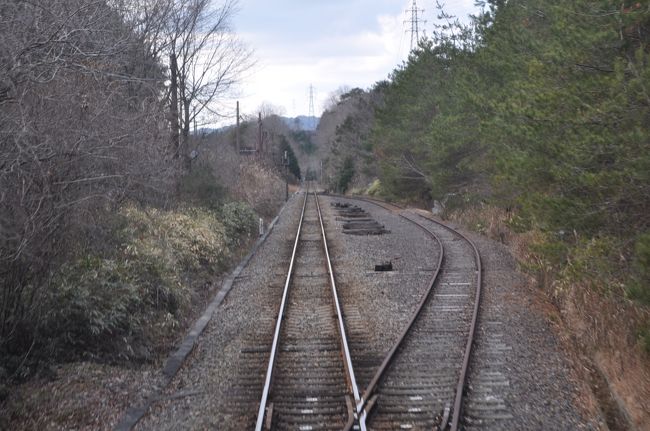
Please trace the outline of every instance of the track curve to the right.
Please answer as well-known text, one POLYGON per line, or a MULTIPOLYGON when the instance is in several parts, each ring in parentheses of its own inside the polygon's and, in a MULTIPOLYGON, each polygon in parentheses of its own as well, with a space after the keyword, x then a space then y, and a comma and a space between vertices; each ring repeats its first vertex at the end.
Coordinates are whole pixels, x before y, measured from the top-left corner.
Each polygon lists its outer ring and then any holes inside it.
POLYGON ((364 392, 367 429, 376 430, 421 429, 446 429, 457 430, 460 425, 467 372, 471 358, 474 334, 480 305, 481 273, 480 255, 472 242, 459 232, 433 219, 412 211, 406 211, 398 206, 375 200, 362 200, 399 212, 404 218, 417 225, 440 244, 441 250, 440 266, 431 286, 409 327, 388 356, 364 392))

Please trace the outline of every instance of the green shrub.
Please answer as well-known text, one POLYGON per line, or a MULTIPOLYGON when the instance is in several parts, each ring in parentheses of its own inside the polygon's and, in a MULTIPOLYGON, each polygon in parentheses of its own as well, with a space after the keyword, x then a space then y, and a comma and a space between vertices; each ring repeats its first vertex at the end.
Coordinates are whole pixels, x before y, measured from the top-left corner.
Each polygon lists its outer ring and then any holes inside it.
POLYGON ((147 346, 151 335, 156 331, 169 332, 169 328, 178 326, 180 316, 187 310, 192 296, 187 275, 194 279, 204 280, 225 266, 237 247, 257 229, 257 217, 249 206, 239 203, 227 203, 217 211, 196 207, 168 211, 127 205, 118 212, 119 223, 115 223, 115 235, 114 249, 103 256, 90 255, 61 266, 53 277, 45 298, 44 314, 40 327, 40 333, 47 342, 47 348, 55 357, 66 358, 81 354, 93 355, 107 353, 111 356, 133 357, 136 346, 147 346))
POLYGON ((544 237, 531 244, 530 249, 533 254, 537 257, 536 262, 533 267, 537 264, 538 268, 531 268, 538 270, 546 270, 552 268, 558 268, 565 264, 567 259, 568 249, 567 245, 563 242, 554 240, 545 235, 544 237))
POLYGON ((213 209, 217 209, 223 201, 226 195, 225 189, 219 183, 213 172, 211 167, 199 165, 192 168, 192 171, 181 178, 179 185, 179 192, 181 200, 190 203, 213 209))
POLYGON ((54 278, 46 297, 47 309, 40 331, 49 341, 50 347, 57 356, 69 356, 63 351, 72 348, 72 352, 92 353, 115 350, 115 344, 119 343, 125 351, 131 350, 131 340, 144 338, 144 328, 154 320, 154 314, 175 316, 182 307, 187 304, 189 298, 187 289, 183 288, 175 275, 167 270, 162 263, 150 255, 136 260, 124 259, 104 259, 96 257, 86 257, 70 264, 63 265, 54 278))
POLYGON ((129 225, 123 230, 122 235, 130 239, 125 251, 132 259, 141 256, 150 256, 161 260, 166 267, 176 271, 192 271, 200 269, 203 265, 218 267, 225 261, 225 256, 228 252, 225 228, 219 219, 216 212, 200 208, 190 208, 177 211, 163 211, 155 209, 141 210, 132 206, 127 206, 121 211, 130 221, 129 225))
POLYGON ((335 190, 340 193, 345 193, 348 189, 351 182, 354 176, 355 172, 354 160, 350 157, 346 157, 342 167, 337 174, 335 179, 336 183, 335 186, 335 190))
POLYGON ((258 225, 258 218, 256 214, 250 206, 246 204, 238 202, 230 202, 222 206, 220 212, 220 219, 224 226, 228 245, 232 249, 240 245, 246 238, 250 238, 256 232, 258 225))

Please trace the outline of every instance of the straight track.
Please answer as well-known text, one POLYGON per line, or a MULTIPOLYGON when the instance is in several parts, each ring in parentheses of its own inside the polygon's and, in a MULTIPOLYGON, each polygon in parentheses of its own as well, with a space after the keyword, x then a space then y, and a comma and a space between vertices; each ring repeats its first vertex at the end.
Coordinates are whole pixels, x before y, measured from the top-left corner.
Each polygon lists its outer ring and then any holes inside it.
POLYGON ((256 431, 265 429, 338 430, 351 427, 357 421, 355 406, 360 405, 360 397, 355 378, 328 248, 317 195, 306 193, 276 324, 274 336, 256 421, 256 431))

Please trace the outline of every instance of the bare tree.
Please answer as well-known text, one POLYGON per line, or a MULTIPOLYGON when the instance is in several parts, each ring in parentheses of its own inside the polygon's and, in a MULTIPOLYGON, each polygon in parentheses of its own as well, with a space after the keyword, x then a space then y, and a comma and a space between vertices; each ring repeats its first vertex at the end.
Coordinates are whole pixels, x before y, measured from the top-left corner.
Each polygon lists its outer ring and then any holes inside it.
POLYGON ((252 52, 231 32, 230 21, 236 9, 236 0, 227 0, 219 6, 213 6, 212 0, 176 0, 170 18, 168 32, 168 43, 170 78, 170 119, 172 131, 172 144, 176 157, 183 160, 184 167, 189 168, 188 142, 192 123, 199 118, 208 118, 220 115, 216 102, 229 92, 242 76, 252 65, 252 52))
POLYGON ((102 220, 126 199, 165 202, 177 178, 178 158, 186 161, 190 127, 195 118, 218 113, 214 102, 223 96, 250 65, 250 53, 230 32, 229 19, 234 12, 234 0, 213 9, 209 0, 0 0, 0 353, 29 351, 29 345, 35 342, 43 295, 47 292, 48 279, 58 265, 97 242, 102 220), (170 134, 174 140, 173 152, 169 150, 170 134))
POLYGON ((0 0, 0 351, 11 345, 20 350, 20 343, 31 343, 34 333, 26 330, 38 321, 39 298, 47 285, 47 278, 53 267, 67 257, 75 247, 84 247, 86 233, 96 229, 96 218, 126 198, 149 198, 154 195, 164 196, 174 173, 164 159, 163 142, 166 148, 166 124, 164 116, 164 69, 153 54, 156 48, 142 42, 155 39, 155 30, 142 31, 147 25, 133 26, 111 2, 100 0, 0 0))
POLYGON ((256 113, 251 117, 255 117, 259 113, 261 113, 263 119, 273 116, 282 116, 286 114, 286 110, 283 106, 275 105, 269 102, 265 102, 261 103, 259 107, 257 108, 256 113))
POLYGON ((351 91, 351 87, 344 85, 329 93, 328 97, 323 104, 323 107, 325 111, 333 110, 336 106, 341 100, 341 96, 351 91))
POLYGON ((113 7, 120 12, 124 20, 127 24, 137 36, 143 49, 149 53, 150 57, 160 60, 162 55, 168 46, 167 34, 171 15, 175 5, 175 0, 110 0, 113 7))

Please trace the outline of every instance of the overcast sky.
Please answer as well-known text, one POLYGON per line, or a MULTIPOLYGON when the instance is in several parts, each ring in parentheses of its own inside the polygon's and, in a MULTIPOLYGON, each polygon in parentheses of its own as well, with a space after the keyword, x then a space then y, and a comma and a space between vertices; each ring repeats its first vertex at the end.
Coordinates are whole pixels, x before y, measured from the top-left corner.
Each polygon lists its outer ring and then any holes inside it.
MULTIPOLYGON (((410 45, 410 24, 403 22, 411 16, 405 12, 411 7, 411 0, 239 0, 239 11, 233 18, 234 31, 255 51, 257 65, 241 84, 239 98, 243 113, 252 114, 264 101, 283 108, 288 116, 307 115, 309 107, 309 85, 313 84, 315 92, 314 106, 316 115, 320 115, 325 101, 330 93, 342 86, 369 88, 376 82, 387 78, 389 73, 407 56, 410 45)), ((461 18, 476 12, 473 0, 447 0, 445 9, 461 18)), ((421 25, 423 30, 430 32, 436 15, 435 0, 418 0, 418 7, 425 9, 424 18, 429 22, 421 25)))

